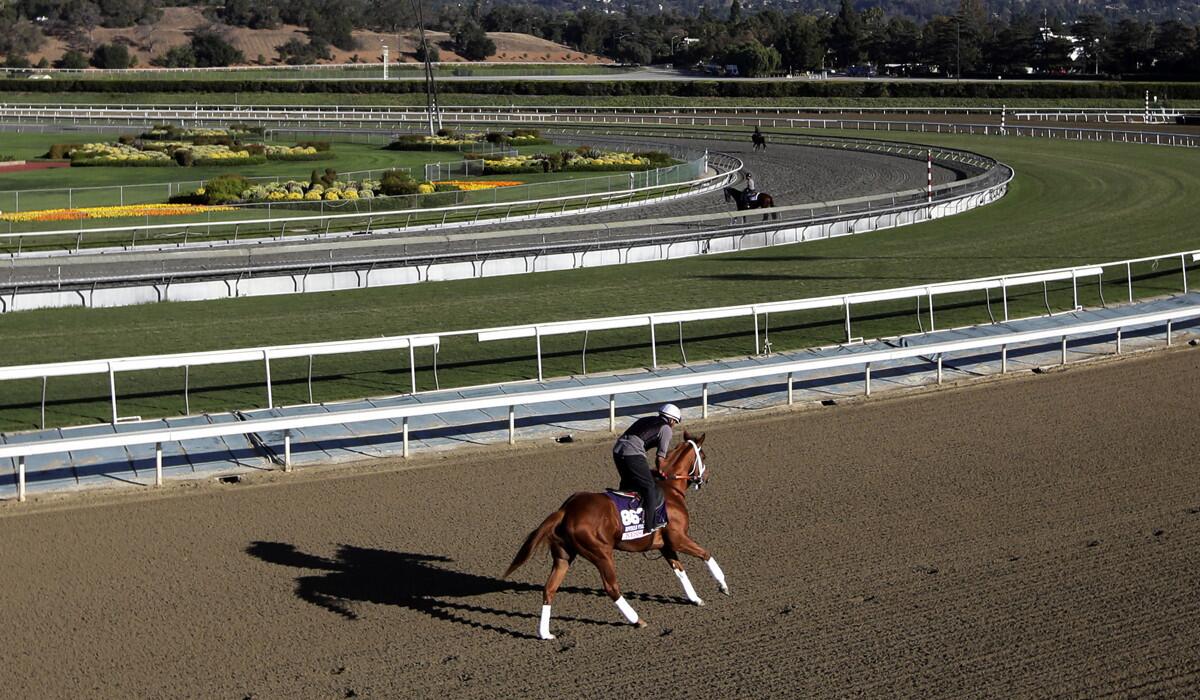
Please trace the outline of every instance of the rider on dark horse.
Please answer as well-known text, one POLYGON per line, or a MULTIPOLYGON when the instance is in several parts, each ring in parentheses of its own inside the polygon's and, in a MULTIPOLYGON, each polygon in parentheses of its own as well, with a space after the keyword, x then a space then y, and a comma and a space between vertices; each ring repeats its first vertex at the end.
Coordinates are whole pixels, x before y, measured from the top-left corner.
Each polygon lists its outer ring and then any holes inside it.
POLYGON ((623 491, 636 491, 641 495, 645 524, 644 531, 647 535, 667 524, 657 522, 657 512, 663 501, 663 497, 654 479, 646 459, 646 452, 650 449, 656 449, 656 471, 661 472, 672 436, 672 428, 681 421, 680 409, 673 404, 662 405, 657 414, 638 419, 618 438, 613 449, 614 462, 621 478, 619 488, 623 491))
POLYGON ((753 175, 748 170, 744 174, 746 185, 745 189, 743 190, 745 202, 751 204, 756 201, 758 194, 753 175))

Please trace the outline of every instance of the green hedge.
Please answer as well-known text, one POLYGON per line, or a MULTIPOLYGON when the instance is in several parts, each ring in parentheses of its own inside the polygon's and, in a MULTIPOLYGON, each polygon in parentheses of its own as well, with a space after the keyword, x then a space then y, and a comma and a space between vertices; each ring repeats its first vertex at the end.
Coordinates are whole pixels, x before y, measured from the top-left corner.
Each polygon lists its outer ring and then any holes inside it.
POLYGON ((193 165, 198 166, 231 166, 260 165, 267 162, 267 156, 252 156, 241 158, 207 158, 195 157, 193 160, 193 165))
MULTIPOLYGON (((456 81, 439 84, 441 93, 524 95, 729 97, 810 97, 849 98, 872 97, 952 98, 1131 99, 1141 98, 1147 89, 1158 94, 1169 93, 1175 99, 1200 99, 1200 83, 1146 82, 1075 82, 1071 81, 1003 82, 892 82, 885 79, 866 81, 703 81, 524 81, 518 80, 456 81)), ((0 91, 63 93, 240 93, 395 94, 422 93, 426 87, 422 81, 304 80, 292 81, 251 80, 205 81, 148 80, 77 80, 57 78, 49 81, 0 80, 0 91)))
POLYGON ((335 154, 331 152, 320 152, 312 154, 266 154, 267 160, 278 161, 315 161, 335 158, 335 154))

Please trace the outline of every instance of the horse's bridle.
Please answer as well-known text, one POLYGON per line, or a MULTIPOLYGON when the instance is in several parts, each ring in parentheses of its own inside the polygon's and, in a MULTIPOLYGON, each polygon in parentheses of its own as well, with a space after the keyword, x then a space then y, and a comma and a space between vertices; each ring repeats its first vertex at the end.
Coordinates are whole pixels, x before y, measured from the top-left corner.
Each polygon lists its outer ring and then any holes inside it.
POLYGON ((676 475, 664 476, 664 480, 675 480, 686 479, 689 486, 697 490, 704 484, 703 477, 706 470, 703 461, 701 448, 695 441, 690 439, 686 441, 693 449, 695 456, 694 463, 686 476, 678 476, 676 475))

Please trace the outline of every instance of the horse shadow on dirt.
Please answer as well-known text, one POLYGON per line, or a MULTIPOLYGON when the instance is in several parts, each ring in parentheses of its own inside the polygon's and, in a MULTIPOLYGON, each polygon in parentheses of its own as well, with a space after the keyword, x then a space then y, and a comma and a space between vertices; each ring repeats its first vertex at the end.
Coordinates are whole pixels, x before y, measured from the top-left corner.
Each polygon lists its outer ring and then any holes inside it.
MULTIPOLYGON (((425 614, 435 619, 500 633, 517 638, 537 638, 533 635, 475 619, 480 615, 536 621, 539 614, 479 605, 468 600, 474 597, 498 593, 524 593, 530 596, 519 604, 521 608, 540 610, 540 595, 534 606, 533 594, 540 594, 542 586, 455 570, 449 566, 454 560, 444 556, 390 551, 342 544, 335 558, 328 558, 305 553, 286 543, 255 541, 246 548, 247 553, 267 563, 320 572, 297 576, 295 593, 298 598, 352 620, 359 619, 353 605, 360 602, 398 606, 425 614)), ((650 594, 626 594, 627 598, 660 603, 688 603, 683 598, 650 594)), ((624 626, 621 622, 585 618, 557 617, 561 621, 601 626, 624 626)), ((558 593, 607 597, 602 588, 564 587, 558 593)))

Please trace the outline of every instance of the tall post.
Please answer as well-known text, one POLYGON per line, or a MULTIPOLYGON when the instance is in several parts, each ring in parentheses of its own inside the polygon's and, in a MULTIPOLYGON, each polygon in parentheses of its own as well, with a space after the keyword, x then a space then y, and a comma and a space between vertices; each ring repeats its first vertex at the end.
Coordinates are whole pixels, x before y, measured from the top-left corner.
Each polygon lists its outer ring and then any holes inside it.
POLYGON ((423 5, 422 0, 412 0, 418 24, 419 38, 419 44, 421 48, 424 60, 424 67, 427 97, 427 116, 429 132, 431 136, 435 135, 437 130, 441 128, 442 122, 438 101, 436 85, 429 48, 424 29, 423 12, 423 5))
POLYGON ((382 46, 383 74, 383 79, 384 81, 388 80, 389 49, 388 45, 384 44, 382 46))
POLYGON ((932 162, 932 154, 931 150, 927 150, 927 203, 932 203, 933 185, 932 162))

